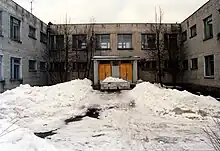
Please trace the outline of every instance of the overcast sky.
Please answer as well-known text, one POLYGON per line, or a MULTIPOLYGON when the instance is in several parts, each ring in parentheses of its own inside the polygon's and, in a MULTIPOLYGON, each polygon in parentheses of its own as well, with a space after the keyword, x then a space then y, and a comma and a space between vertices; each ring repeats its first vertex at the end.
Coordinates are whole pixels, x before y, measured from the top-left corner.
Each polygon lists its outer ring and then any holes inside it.
MULTIPOLYGON (((54 23, 64 23, 66 14, 67 14, 71 21, 71 23, 83 23, 88 22, 93 16, 97 22, 154 22, 155 18, 155 7, 160 6, 164 13, 163 18, 163 22, 181 22, 192 13, 206 2, 209 0, 33 0, 33 14, 42 20, 47 23, 50 21, 54 23)), ((30 1, 32 0, 14 0, 21 6, 30 11, 31 6, 30 1)))

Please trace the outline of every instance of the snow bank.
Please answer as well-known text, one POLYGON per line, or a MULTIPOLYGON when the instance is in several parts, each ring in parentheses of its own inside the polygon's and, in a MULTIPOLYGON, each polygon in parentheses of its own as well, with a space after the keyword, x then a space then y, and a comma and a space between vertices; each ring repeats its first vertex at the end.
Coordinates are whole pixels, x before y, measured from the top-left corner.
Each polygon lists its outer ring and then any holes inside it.
POLYGON ((19 128, 17 125, 9 123, 4 120, 0 120, 0 141, 1 151, 58 151, 54 146, 47 141, 43 139, 37 137, 31 132, 27 129, 19 128))
POLYGON ((108 77, 101 82, 128 82, 128 81, 118 78, 110 77, 108 77))
POLYGON ((0 103, 0 117, 9 119, 16 119, 14 118, 20 119, 19 124, 29 128, 34 131, 47 131, 46 127, 50 127, 51 129, 55 129, 63 124, 63 120, 72 115, 74 110, 83 104, 89 103, 82 98, 88 97, 86 96, 93 91, 91 84, 92 84, 90 80, 84 79, 86 80, 75 80, 68 82, 52 86, 38 87, 32 87, 28 85, 22 85, 12 90, 7 91, 0 95, 1 100, 0 103))
POLYGON ((219 114, 220 108, 220 103, 215 99, 211 97, 199 96, 193 94, 186 91, 181 91, 170 89, 160 88, 159 86, 152 84, 148 82, 142 82, 144 83, 137 84, 135 88, 129 92, 129 95, 132 96, 138 106, 148 110, 148 111, 151 110, 159 114, 167 114, 173 112, 179 112, 176 114, 182 114, 183 112, 192 113, 204 114, 208 114, 212 116, 219 114))

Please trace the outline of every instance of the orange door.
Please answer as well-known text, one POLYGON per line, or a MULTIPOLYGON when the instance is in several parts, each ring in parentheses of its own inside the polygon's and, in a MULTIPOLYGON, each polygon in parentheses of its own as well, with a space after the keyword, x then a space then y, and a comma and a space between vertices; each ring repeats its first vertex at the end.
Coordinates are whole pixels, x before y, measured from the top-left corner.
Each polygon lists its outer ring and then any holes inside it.
POLYGON ((128 63, 125 64, 125 63, 121 64, 120 65, 120 78, 124 79, 125 80, 132 81, 132 72, 133 74, 132 68, 132 64, 128 63))
POLYGON ((109 64, 99 64, 99 80, 101 81, 105 79, 107 77, 111 76, 112 74, 111 65, 109 64))

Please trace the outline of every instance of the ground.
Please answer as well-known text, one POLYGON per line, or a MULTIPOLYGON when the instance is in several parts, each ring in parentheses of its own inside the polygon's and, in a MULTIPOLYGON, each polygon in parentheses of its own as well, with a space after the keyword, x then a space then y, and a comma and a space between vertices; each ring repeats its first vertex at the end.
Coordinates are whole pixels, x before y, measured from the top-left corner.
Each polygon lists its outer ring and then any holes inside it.
POLYGON ((48 87, 32 87, 28 85, 22 85, 15 89, 7 91, 0 95, 0 137, 1 151, 17 150, 18 151, 74 151, 93 151, 91 150, 101 151, 105 150, 110 151, 140 151, 148 150, 157 151, 205 150, 213 150, 203 129, 208 126, 214 126, 213 122, 213 118, 218 118, 220 115, 220 102, 211 97, 197 96, 185 91, 181 91, 162 88, 158 85, 154 85, 147 82, 140 83, 132 90, 110 93, 93 90, 91 86, 91 81, 86 80, 77 80, 48 87))

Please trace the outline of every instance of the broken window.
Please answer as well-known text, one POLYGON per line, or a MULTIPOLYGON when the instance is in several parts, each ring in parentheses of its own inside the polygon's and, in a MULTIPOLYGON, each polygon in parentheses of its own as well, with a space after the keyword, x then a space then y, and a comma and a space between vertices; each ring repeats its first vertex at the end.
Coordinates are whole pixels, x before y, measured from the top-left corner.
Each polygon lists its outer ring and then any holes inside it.
POLYGON ((204 20, 204 35, 205 37, 203 38, 208 39, 213 37, 213 28, 212 19, 212 15, 210 16, 205 19, 204 20))
POLYGON ((191 38, 196 36, 197 34, 197 28, 195 24, 194 26, 193 26, 190 28, 191 38))
POLYGON ((118 43, 117 41, 118 45, 118 49, 120 50, 121 49, 132 49, 132 34, 118 34, 117 38, 118 40, 117 39, 118 43))
POLYGON ((141 37, 141 41, 142 49, 156 49, 156 34, 142 34, 141 37))
POLYGON ((198 59, 197 58, 193 58, 192 60, 191 58, 191 69, 198 69, 198 59))
POLYGON ((97 35, 96 36, 96 49, 110 49, 110 34, 99 34, 97 35))
POLYGON ((209 76, 214 76, 214 55, 208 55, 210 56, 205 56, 205 76, 211 77, 209 76))
POLYGON ((36 39, 36 28, 35 28, 31 26, 29 26, 29 35, 28 36, 34 39, 36 39))
POLYGON ((84 35, 73 35, 72 38, 72 46, 73 50, 85 50, 87 47, 87 35, 83 34, 84 35))

